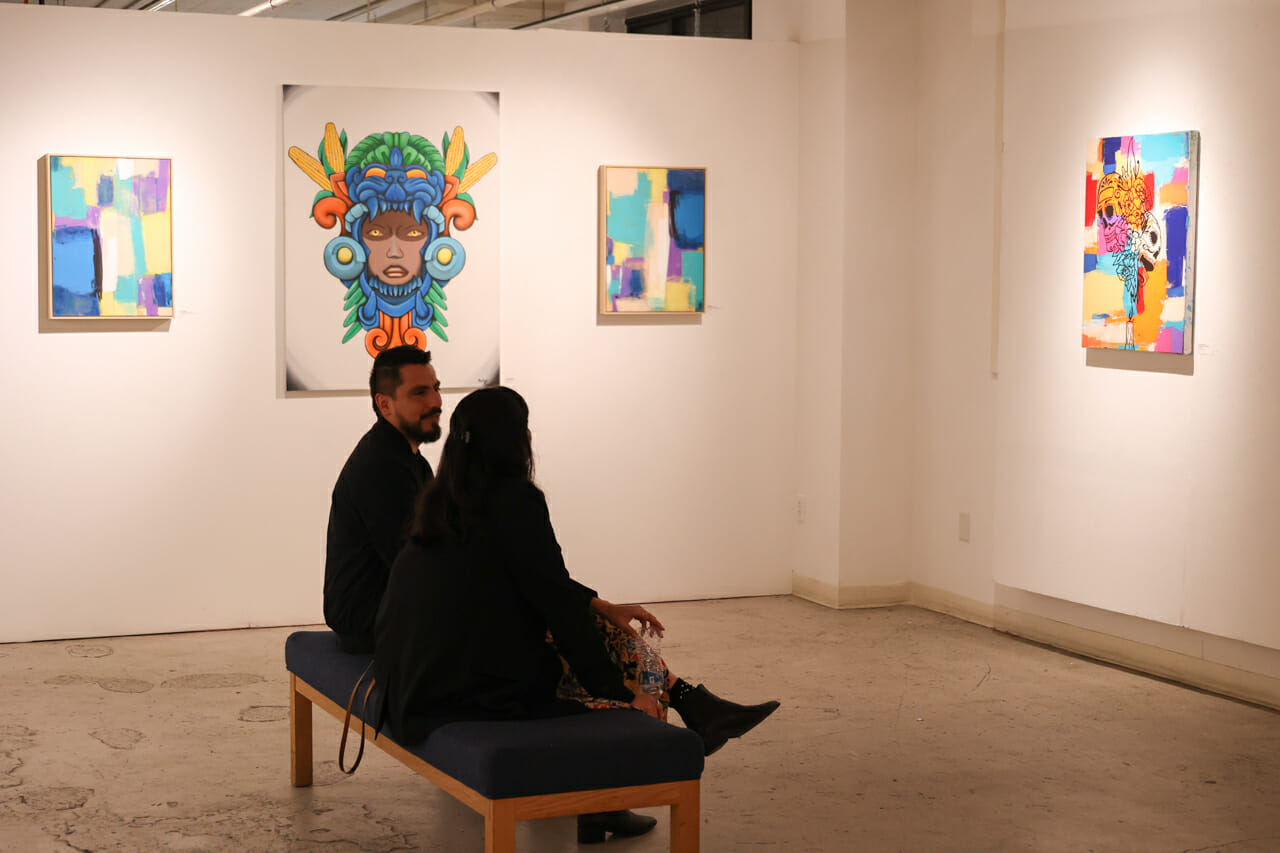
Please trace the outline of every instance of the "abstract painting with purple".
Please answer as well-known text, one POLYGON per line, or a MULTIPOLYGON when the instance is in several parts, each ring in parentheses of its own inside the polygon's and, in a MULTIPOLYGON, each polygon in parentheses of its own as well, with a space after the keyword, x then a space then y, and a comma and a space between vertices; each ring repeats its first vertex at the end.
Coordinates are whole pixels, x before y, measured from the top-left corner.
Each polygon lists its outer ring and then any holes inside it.
POLYGON ((112 317, 169 317, 173 316, 172 269, 171 160, 163 159, 124 158, 96 156, 48 156, 50 315, 56 318, 112 317))
POLYGON ((1191 353, 1197 177, 1199 154, 1199 133, 1184 132, 1099 138, 1091 144, 1086 166, 1084 284, 1082 347, 1107 348, 1186 354, 1191 353))
POLYGON ((599 288, 599 309, 602 314, 703 312, 705 303, 705 169, 608 167, 601 167, 601 264, 599 288))

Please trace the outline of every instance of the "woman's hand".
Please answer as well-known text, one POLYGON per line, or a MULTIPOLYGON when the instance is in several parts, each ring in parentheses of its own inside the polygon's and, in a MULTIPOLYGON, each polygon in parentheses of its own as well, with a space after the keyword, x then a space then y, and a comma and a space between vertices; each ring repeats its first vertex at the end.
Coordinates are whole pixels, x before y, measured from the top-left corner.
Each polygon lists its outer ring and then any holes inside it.
POLYGON ((631 705, 634 708, 656 719, 661 719, 660 705, 656 697, 647 693, 637 693, 631 705))
POLYGON ((637 637, 637 630, 631 626, 632 621, 638 622, 642 631, 662 635, 665 629, 659 620, 643 607, 636 605, 619 605, 597 598, 592 600, 591 605, 600 615, 624 631, 628 636, 633 638, 637 637))

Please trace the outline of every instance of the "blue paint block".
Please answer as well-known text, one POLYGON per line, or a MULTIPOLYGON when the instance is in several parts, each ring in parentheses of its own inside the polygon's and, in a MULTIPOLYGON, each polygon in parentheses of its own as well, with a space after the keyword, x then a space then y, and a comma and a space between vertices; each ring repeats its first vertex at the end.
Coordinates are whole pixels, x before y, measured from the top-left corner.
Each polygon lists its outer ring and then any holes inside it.
POLYGON ((1189 225, 1189 210, 1185 207, 1180 206, 1169 209, 1165 215, 1166 248, 1168 260, 1167 275, 1168 273, 1169 294, 1173 296, 1182 295, 1184 282, 1184 270, 1187 251, 1187 244, 1189 225))
POLYGON ((154 302, 158 308, 172 308, 172 277, 170 273, 164 273, 153 276, 154 302))
POLYGON ((75 177, 71 169, 62 167, 62 157, 52 157, 50 163, 50 200, 54 217, 82 220, 88 216, 88 210, 83 189, 75 187, 75 177))
POLYGON ((1094 271, 1098 265, 1098 256, 1094 253, 1086 253, 1084 256, 1084 273, 1088 273, 1094 271))
POLYGON ((683 250, 693 250, 701 248, 704 243, 705 213, 705 204, 704 195, 671 191, 671 214, 672 236, 677 246, 683 250))
POLYGON ((54 228, 51 241, 52 253, 52 271, 53 315, 58 316, 97 316, 99 312, 101 258, 97 235, 91 228, 80 226, 54 228))
POLYGON ((1161 134, 1139 135, 1135 137, 1140 149, 1140 154, 1144 167, 1150 168, 1150 164, 1154 164, 1161 161, 1176 161, 1188 158, 1188 132, 1174 132, 1161 134))
POLYGON ((641 271, 637 269, 628 269, 623 272, 625 282, 623 286, 621 295, 625 297, 639 297, 644 295, 645 286, 644 277, 641 271))
POLYGON ((1121 141, 1121 137, 1110 137, 1102 139, 1102 161, 1104 168, 1104 174, 1114 172, 1116 168, 1116 154, 1120 151, 1121 141))
POLYGON ((95 296, 71 293, 62 288, 55 286, 52 293, 52 312, 55 317, 91 317, 100 315, 100 302, 95 296))
POLYGON ((138 303, 139 276, 131 274, 117 277, 114 296, 118 303, 138 303))
POLYGON ((704 254, 700 251, 687 251, 682 253, 681 263, 683 276, 691 281, 693 285, 693 292, 690 300, 692 308, 697 311, 703 310, 704 296, 704 254))
POLYGON ((671 203, 671 233, 678 247, 684 251, 703 247, 705 230, 705 173, 701 170, 684 170, 677 169, 668 171, 668 185, 671 203))
POLYGON ((647 174, 641 172, 638 179, 637 190, 634 194, 625 196, 610 195, 609 210, 606 226, 608 239, 637 246, 644 246, 647 221, 648 202, 651 192, 651 182, 647 174))
POLYGON ((98 187, 98 206, 102 208, 109 208, 114 202, 114 178, 109 175, 105 175, 99 178, 98 187))

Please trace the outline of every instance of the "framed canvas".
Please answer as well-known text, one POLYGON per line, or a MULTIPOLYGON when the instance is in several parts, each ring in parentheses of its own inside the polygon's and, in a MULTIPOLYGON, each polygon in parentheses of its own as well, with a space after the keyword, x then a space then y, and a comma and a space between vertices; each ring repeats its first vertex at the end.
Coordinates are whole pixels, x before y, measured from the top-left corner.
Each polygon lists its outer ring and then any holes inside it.
POLYGON ((499 216, 498 157, 499 101, 497 93, 348 87, 285 86, 283 90, 284 250, 284 352, 286 391, 347 391, 367 389, 372 359, 388 348, 407 344, 429 350, 443 386, 455 390, 497 383, 499 376, 499 216))
POLYGON ((171 160, 155 158, 51 155, 42 158, 41 169, 46 178, 48 246, 46 278, 49 284, 49 317, 54 318, 162 318, 173 317, 171 160))
POLYGON ((598 311, 601 315, 699 313, 705 311, 706 255, 706 168, 687 168, 600 166, 598 311))
POLYGON ((1086 168, 1084 283, 1082 347, 1191 354, 1192 350, 1196 220, 1200 134, 1195 131, 1099 138, 1091 143, 1086 168))

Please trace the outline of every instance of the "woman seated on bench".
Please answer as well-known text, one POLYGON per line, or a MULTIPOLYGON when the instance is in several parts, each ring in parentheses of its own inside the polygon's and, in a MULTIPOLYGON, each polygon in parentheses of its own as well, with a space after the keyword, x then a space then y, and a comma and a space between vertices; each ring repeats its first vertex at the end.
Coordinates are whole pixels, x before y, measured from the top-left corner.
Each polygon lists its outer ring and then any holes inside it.
MULTIPOLYGON (((527 404, 511 388, 490 387, 469 394, 455 407, 436 476, 421 496, 408 543, 395 562, 376 622, 375 676, 384 691, 386 720, 397 742, 411 746, 445 723, 463 720, 539 718, 579 713, 591 708, 632 708, 664 720, 668 704, 677 710, 686 726, 702 736, 706 755, 754 727, 778 707, 777 701, 748 707, 728 702, 667 672, 663 696, 657 697, 639 691, 635 631, 594 614, 589 606, 597 595, 568 576, 554 533, 545 498, 534 482, 527 404)), ((618 835, 639 834, 653 827, 654 819, 625 812, 579 817, 579 841, 603 840, 605 829, 618 835)), ((661 626, 644 608, 626 608, 621 611, 660 630, 661 626)))

